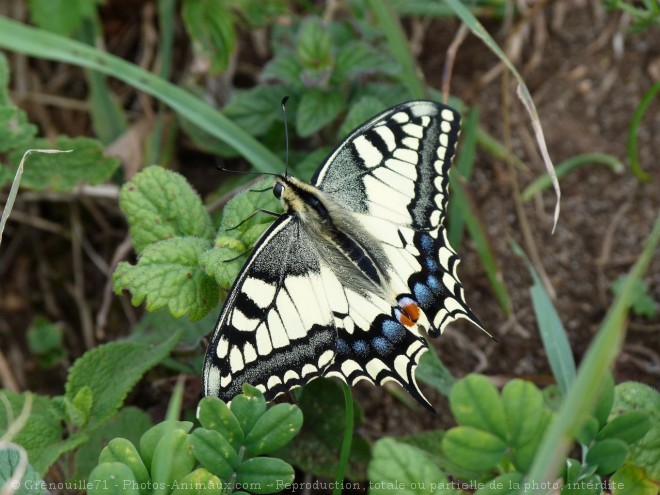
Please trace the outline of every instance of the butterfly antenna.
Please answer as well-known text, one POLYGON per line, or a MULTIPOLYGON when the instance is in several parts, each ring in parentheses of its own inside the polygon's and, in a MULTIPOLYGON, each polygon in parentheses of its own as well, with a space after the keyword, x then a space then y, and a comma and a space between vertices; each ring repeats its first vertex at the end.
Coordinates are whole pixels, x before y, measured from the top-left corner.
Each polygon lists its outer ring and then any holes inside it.
POLYGON ((281 105, 284 122, 285 136, 285 144, 286 148, 285 155, 285 177, 288 177, 288 167, 289 149, 288 126, 286 112, 286 104, 290 96, 286 96, 281 100, 281 105))
POLYGON ((278 176, 278 174, 266 172, 252 171, 244 171, 227 169, 219 165, 216 165, 216 169, 223 172, 233 173, 237 174, 256 175, 261 175, 278 176))

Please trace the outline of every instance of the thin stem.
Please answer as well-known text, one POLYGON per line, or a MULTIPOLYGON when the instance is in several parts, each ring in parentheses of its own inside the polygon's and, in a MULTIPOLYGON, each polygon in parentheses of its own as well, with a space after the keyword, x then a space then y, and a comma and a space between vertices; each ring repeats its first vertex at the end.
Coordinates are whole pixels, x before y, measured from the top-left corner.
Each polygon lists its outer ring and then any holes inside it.
POLYGON ((345 423, 344 436, 341 450, 339 463, 335 479, 335 485, 333 491, 333 495, 340 495, 342 492, 342 488, 346 470, 348 464, 352 441, 354 426, 354 419, 353 400, 350 386, 342 381, 342 388, 344 393, 345 405, 345 423))

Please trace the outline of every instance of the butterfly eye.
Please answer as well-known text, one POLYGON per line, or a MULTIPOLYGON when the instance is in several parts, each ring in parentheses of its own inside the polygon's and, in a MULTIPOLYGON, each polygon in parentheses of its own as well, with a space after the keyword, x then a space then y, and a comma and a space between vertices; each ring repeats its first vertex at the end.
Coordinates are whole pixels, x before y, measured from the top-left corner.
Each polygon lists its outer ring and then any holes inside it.
POLYGON ((273 190, 274 195, 279 199, 281 196, 284 189, 284 185, 278 182, 274 185, 273 190))

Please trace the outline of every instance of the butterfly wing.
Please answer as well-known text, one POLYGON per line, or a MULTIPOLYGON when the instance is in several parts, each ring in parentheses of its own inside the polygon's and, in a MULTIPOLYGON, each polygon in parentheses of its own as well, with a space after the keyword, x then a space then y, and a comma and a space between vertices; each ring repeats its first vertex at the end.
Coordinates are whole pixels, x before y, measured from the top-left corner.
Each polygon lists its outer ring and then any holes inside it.
POLYGON ((217 323, 206 355, 203 372, 205 395, 215 395, 226 401, 241 393, 243 384, 248 383, 260 389, 268 400, 294 387, 302 385, 322 374, 335 359, 336 331, 321 278, 320 263, 312 241, 293 215, 282 215, 262 236, 231 289, 217 323))
POLYGON ((331 153, 312 179, 313 184, 352 213, 362 226, 380 242, 390 263, 390 273, 399 298, 409 296, 423 309, 428 321, 428 331, 436 337, 448 323, 458 318, 466 318, 480 326, 476 317, 467 305, 456 271, 459 259, 449 244, 442 223, 445 216, 448 198, 449 170, 461 127, 459 115, 449 107, 428 101, 413 101, 392 108, 375 117, 354 131, 331 153))

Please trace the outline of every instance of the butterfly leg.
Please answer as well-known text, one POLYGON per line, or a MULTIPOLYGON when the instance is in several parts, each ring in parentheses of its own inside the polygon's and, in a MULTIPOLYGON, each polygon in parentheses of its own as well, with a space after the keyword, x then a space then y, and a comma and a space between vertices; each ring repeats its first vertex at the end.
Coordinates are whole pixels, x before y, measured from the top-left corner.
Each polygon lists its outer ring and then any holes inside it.
POLYGON ((279 218, 281 214, 279 213, 264 209, 258 209, 251 213, 251 214, 236 225, 232 227, 225 229, 227 231, 231 231, 236 229, 255 216, 255 215, 259 213, 263 213, 268 214, 277 218, 279 218))

